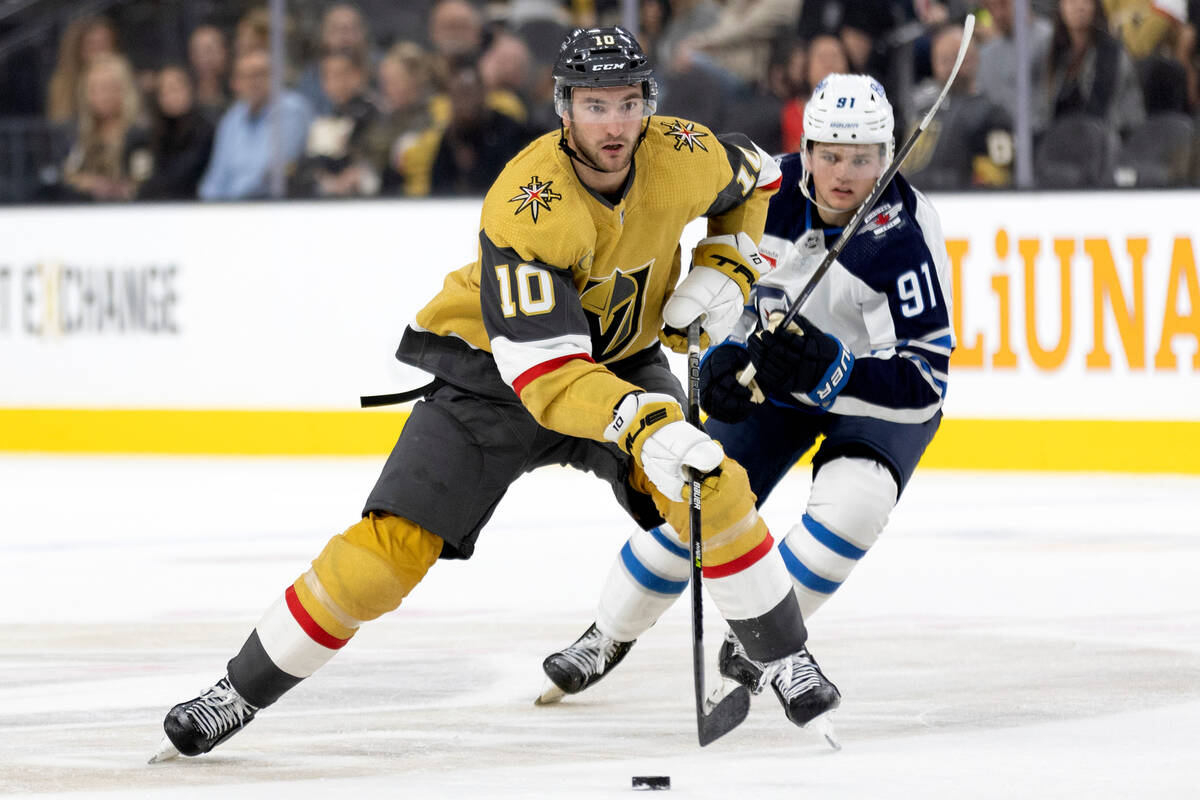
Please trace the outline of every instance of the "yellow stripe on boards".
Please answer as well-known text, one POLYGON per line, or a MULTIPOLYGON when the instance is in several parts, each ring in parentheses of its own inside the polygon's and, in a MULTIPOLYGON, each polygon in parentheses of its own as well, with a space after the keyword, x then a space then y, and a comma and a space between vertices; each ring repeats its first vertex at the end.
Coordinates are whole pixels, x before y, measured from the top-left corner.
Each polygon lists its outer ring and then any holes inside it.
MULTIPOLYGON (((0 409, 0 452, 322 456, 387 454, 408 415, 408 409, 362 411, 0 409)), ((953 469, 1085 471, 1200 474, 1200 422, 1171 421, 946 419, 921 463, 923 467, 953 469)))
POLYGON ((946 419, 921 462, 922 466, 935 468, 1058 471, 1081 471, 1200 474, 1200 422, 1103 420, 974 420, 946 419))
POLYGON ((329 411, 16 409, 0 409, 0 451, 79 453, 243 455, 351 455, 390 453, 409 410, 329 411))

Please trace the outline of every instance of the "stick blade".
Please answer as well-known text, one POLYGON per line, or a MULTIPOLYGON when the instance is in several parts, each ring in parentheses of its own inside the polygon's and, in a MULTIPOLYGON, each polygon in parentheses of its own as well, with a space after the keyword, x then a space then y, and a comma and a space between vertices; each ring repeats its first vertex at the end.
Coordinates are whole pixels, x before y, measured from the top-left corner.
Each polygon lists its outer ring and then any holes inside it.
POLYGON ((741 686, 737 688, 724 697, 707 711, 699 712, 697 716, 698 737, 700 746, 706 746, 739 726, 747 718, 751 700, 750 692, 741 686))

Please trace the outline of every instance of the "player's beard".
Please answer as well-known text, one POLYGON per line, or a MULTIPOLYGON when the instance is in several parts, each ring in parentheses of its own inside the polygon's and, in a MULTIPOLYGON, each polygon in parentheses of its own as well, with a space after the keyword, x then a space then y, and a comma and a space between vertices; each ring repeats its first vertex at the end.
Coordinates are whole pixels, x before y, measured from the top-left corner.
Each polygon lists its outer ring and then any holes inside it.
POLYGON ((604 173, 613 173, 620 172, 627 168, 631 162, 636 148, 637 140, 637 135, 629 137, 608 138, 595 144, 582 142, 576 138, 576 147, 587 160, 591 168, 604 173), (619 144, 623 146, 622 158, 619 164, 615 164, 605 155, 604 147, 611 144, 619 144))

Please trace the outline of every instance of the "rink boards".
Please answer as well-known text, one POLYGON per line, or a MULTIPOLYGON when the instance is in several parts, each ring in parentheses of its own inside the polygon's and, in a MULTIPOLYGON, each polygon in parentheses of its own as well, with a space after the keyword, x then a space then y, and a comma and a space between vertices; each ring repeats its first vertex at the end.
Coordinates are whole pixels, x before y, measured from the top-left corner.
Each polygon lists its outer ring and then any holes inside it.
MULTIPOLYGON (((404 326, 452 270, 475 257, 478 201, 372 202, 133 206, 9 209, 0 214, 0 374, 0 451, 346 455, 387 452, 405 417, 404 409, 358 411, 358 396, 418 386, 428 378, 391 357, 404 326)), ((1197 259, 1199 191, 1144 193, 938 195, 932 198, 941 215, 954 275, 953 316, 958 344, 952 363, 945 422, 924 463, 936 467, 1200 473, 1200 280, 1197 259)), ((685 246, 703 235, 703 223, 688 228, 685 246)))

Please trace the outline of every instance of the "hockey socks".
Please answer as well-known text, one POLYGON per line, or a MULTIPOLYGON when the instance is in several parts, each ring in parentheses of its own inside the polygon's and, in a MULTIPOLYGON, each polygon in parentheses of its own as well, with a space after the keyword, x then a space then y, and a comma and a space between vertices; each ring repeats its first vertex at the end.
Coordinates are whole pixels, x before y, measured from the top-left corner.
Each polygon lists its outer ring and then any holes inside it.
POLYGON ((757 546, 740 557, 724 564, 703 567, 704 585, 751 658, 757 661, 769 661, 781 658, 802 648, 808 636, 788 573, 769 533, 757 546))
POLYGON ((349 641, 360 623, 337 611, 332 611, 316 599, 324 591, 314 572, 310 570, 291 586, 268 608, 239 652, 229 663, 227 669, 231 684, 245 700, 259 709, 272 704, 287 691, 321 667, 349 641))
POLYGON ((689 552, 672 527, 665 523, 648 531, 637 529, 621 550, 611 569, 601 595, 596 621, 598 629, 617 641, 628 642, 635 640, 651 627, 689 585, 689 552))

